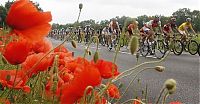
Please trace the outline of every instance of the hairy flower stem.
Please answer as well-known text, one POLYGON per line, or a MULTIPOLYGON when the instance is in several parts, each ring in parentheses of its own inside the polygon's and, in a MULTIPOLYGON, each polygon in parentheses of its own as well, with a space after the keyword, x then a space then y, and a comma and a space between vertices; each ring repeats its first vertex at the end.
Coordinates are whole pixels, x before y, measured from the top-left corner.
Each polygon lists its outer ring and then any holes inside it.
POLYGON ((123 72, 114 79, 111 81, 114 82, 118 81, 118 80, 128 76, 132 74, 134 71, 135 70, 140 67, 144 65, 153 64, 159 63, 165 60, 167 56, 168 56, 170 52, 168 54, 160 60, 157 61, 153 61, 145 62, 135 66, 135 67, 129 69, 123 72), (126 75, 126 73, 127 73, 127 74, 126 75))
MULTIPOLYGON (((15 74, 14 79, 13 86, 8 92, 6 98, 6 100, 9 96, 10 94, 12 97, 14 88, 18 83, 15 83, 17 76, 18 71, 20 67, 20 65, 17 65, 16 73, 15 74)), ((12 103, 14 103, 13 101, 12 103)))
POLYGON ((136 73, 136 74, 130 82, 125 90, 121 96, 121 98, 117 100, 117 103, 119 103, 119 102, 124 95, 128 90, 130 86, 134 81, 140 73, 148 69, 154 69, 154 67, 147 67, 143 69, 136 73))
POLYGON ((81 9, 80 9, 77 21, 78 22, 80 17, 81 11, 81 9))
POLYGON ((90 46, 92 42, 92 40, 94 37, 95 36, 91 37, 86 49, 86 50, 83 57, 84 59, 86 57, 87 51, 88 51, 90 46))
POLYGON ((162 103, 163 104, 167 104, 165 103, 168 96, 169 96, 169 92, 166 92, 163 98, 162 103))
POLYGON ((148 104, 148 97, 147 99, 148 93, 148 85, 146 85, 145 90, 145 103, 148 104))
POLYGON ((84 94, 80 102, 80 104, 84 104, 88 102, 87 101, 86 97, 89 90, 91 90, 93 94, 93 92, 94 88, 91 86, 87 86, 84 92, 84 94))
POLYGON ((39 80, 41 74, 40 72, 37 76, 37 78, 33 86, 33 91, 32 89, 33 93, 35 93, 35 89, 37 84, 38 79, 39 80))
POLYGON ((162 95, 166 88, 164 86, 161 90, 157 100, 155 104, 159 104, 159 101, 162 95))

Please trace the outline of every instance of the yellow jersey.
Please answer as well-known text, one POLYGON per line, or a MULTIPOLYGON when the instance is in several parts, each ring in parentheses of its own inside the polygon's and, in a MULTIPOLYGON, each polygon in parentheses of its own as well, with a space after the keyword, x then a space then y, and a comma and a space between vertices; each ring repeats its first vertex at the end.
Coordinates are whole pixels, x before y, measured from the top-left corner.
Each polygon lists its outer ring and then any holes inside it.
POLYGON ((187 22, 185 22, 181 24, 178 29, 182 31, 186 31, 185 30, 184 28, 188 29, 189 27, 191 30, 192 26, 191 23, 187 22))

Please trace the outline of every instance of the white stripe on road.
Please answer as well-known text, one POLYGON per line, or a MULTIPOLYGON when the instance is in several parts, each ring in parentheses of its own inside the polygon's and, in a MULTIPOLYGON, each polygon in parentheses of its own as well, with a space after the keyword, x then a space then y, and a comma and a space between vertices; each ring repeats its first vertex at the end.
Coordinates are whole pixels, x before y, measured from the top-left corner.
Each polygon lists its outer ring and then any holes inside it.
MULTIPOLYGON (((122 51, 118 51, 123 54, 127 54, 131 55, 131 53, 122 51)), ((152 56, 145 56, 148 58, 155 58, 156 59, 158 57, 152 56)), ((141 55, 140 55, 141 57, 143 56, 141 55)), ((134 55, 136 55, 135 53, 134 55)))

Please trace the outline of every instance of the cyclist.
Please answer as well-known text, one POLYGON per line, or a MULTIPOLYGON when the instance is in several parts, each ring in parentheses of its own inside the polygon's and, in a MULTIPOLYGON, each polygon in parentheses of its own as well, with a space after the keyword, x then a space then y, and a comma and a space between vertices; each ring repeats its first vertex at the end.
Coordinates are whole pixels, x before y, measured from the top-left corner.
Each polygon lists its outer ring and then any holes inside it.
POLYGON ((178 30, 182 36, 181 38, 182 42, 183 40, 184 42, 189 34, 188 29, 189 27, 193 32, 195 35, 196 33, 193 28, 192 26, 191 19, 192 18, 188 18, 187 17, 186 22, 182 23, 178 28, 178 30))
POLYGON ((157 28, 158 27, 162 35, 163 32, 161 27, 161 23, 160 18, 159 16, 155 16, 155 18, 154 19, 149 21, 150 22, 144 23, 144 25, 140 30, 141 35, 144 41, 145 38, 146 40, 146 36, 149 41, 153 41, 155 36, 154 36, 156 32, 155 33, 155 28, 157 28))
POLYGON ((129 39, 132 35, 137 34, 135 33, 139 31, 138 28, 138 21, 136 21, 134 20, 131 24, 129 24, 127 28, 129 39))
POLYGON ((168 42, 170 38, 170 35, 171 37, 173 33, 174 34, 173 30, 176 30, 174 29, 178 30, 177 27, 176 22, 176 18, 171 18, 170 21, 163 26, 163 32, 165 37, 168 42))
POLYGON ((105 26, 101 32, 102 38, 101 36, 102 41, 104 39, 106 45, 108 46, 108 39, 109 35, 108 37, 109 31, 108 26, 105 26))
POLYGON ((143 23, 143 27, 140 29, 140 33, 141 39, 143 42, 147 39, 149 39, 152 35, 153 37, 153 32, 151 31, 150 30, 148 26, 147 27, 147 23, 143 23))
POLYGON ((82 33, 81 35, 82 29, 80 25, 78 28, 78 43, 81 43, 82 41, 82 33))
POLYGON ((85 27, 85 31, 83 32, 85 32, 85 36, 86 44, 88 43, 90 38, 90 34, 91 30, 90 25, 86 25, 85 27))
MULTIPOLYGON (((116 39, 119 35, 121 33, 120 29, 119 24, 116 19, 117 18, 113 18, 109 24, 109 37, 108 35, 109 40, 108 38, 109 49, 112 49, 113 43, 112 45, 113 42, 111 41, 117 40, 116 39)), ((116 42, 117 41, 115 41, 115 42, 116 42)))

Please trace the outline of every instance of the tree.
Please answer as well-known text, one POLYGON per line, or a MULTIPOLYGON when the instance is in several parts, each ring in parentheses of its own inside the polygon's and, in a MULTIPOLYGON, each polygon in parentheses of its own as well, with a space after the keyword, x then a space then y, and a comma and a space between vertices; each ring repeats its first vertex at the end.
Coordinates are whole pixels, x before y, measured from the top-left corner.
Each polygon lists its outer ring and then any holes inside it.
POLYGON ((180 24, 181 26, 181 23, 185 22, 186 18, 188 18, 188 17, 192 19, 192 23, 194 28, 197 32, 200 32, 200 11, 199 10, 195 10, 191 12, 190 9, 186 8, 181 8, 183 9, 180 9, 172 14, 175 18, 176 16, 177 22, 178 27, 180 24))

